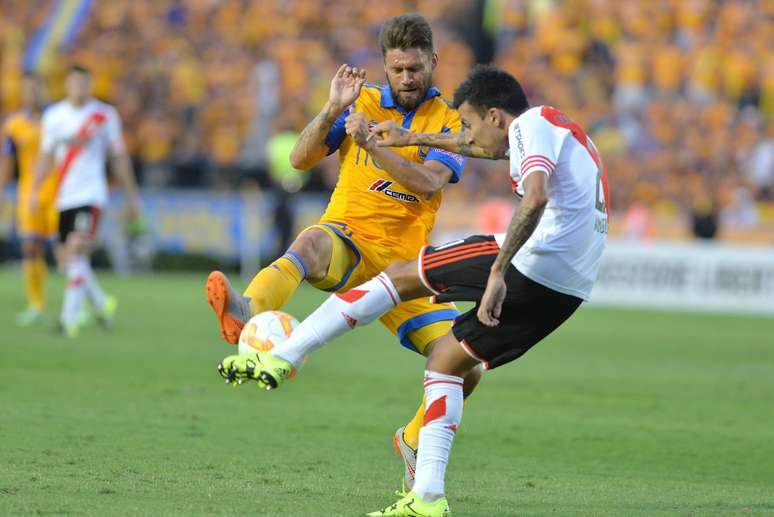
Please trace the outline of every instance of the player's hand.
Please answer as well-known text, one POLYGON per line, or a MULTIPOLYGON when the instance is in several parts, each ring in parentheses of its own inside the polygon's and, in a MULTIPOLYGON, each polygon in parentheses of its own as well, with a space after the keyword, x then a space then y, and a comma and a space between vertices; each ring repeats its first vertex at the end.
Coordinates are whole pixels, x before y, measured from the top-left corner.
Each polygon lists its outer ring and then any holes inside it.
POLYGON ((392 120, 388 120, 378 124, 371 129, 371 132, 379 138, 376 142, 376 147, 402 147, 411 145, 410 139, 412 132, 402 127, 392 120))
POLYGON ((352 137, 356 144, 368 151, 372 150, 374 146, 375 135, 369 131, 368 125, 368 121, 364 113, 358 112, 353 112, 345 118, 345 127, 346 133, 352 137))
POLYGON ((504 302, 507 290, 502 271, 492 270, 489 276, 486 289, 480 303, 477 315, 480 322, 486 326, 493 327, 499 325, 503 302, 504 302))
POLYGON ((226 379, 226 383, 236 387, 250 380, 258 380, 255 376, 257 363, 253 358, 253 354, 238 354, 225 357, 218 365, 218 371, 221 376, 226 379))
POLYGON ((343 64, 336 73, 331 82, 329 101, 336 109, 343 110, 354 102, 358 98, 361 89, 366 80, 366 70, 343 64))

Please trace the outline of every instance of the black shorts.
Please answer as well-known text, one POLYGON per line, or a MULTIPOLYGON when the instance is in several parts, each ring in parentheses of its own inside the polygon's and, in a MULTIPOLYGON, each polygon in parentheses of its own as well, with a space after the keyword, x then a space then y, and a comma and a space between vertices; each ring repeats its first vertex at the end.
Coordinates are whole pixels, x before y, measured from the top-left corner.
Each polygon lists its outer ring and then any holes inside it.
POLYGON ((97 230, 101 214, 100 208, 92 206, 84 206, 62 211, 59 214, 59 241, 62 243, 66 242, 68 235, 73 232, 78 232, 83 234, 88 238, 93 240, 96 236, 97 230))
POLYGON ((485 326, 476 318, 479 302, 485 290, 491 267, 500 249, 492 235, 486 236, 473 236, 437 247, 427 246, 420 251, 418 266, 421 278, 425 286, 436 293, 434 299, 438 302, 463 301, 476 301, 475 308, 457 317, 452 328, 455 337, 470 355, 482 362, 485 368, 492 369, 517 359, 568 319, 583 302, 580 298, 555 291, 524 276, 514 266, 509 266, 505 275, 507 290, 499 325, 494 327, 485 326))

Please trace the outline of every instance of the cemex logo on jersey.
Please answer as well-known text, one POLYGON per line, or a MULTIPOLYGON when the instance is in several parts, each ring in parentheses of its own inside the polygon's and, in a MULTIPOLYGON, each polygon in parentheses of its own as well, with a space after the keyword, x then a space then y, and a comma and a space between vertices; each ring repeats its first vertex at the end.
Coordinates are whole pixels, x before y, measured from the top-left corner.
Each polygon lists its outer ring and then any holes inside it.
POLYGON ((389 188, 394 182, 380 178, 369 186, 369 191, 382 193, 388 196, 401 201, 413 203, 419 203, 419 199, 414 195, 393 190, 389 188))

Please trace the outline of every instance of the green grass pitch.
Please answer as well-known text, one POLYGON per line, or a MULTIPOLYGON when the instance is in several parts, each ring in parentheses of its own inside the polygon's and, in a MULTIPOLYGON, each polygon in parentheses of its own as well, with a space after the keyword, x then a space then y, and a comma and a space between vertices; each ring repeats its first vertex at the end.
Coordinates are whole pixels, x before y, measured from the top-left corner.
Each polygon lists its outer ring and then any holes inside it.
MULTIPOLYGON (((44 327, 21 331, 14 324, 14 313, 24 304, 17 269, 4 269, 0 279, 0 515, 205 515, 336 516, 361 515, 393 502, 402 470, 391 444, 393 431, 413 414, 421 394, 422 359, 402 348, 381 326, 360 329, 315 354, 300 377, 272 394, 248 385, 236 390, 225 385, 214 369, 219 359, 235 350, 222 342, 202 294, 205 275, 152 275, 122 278, 101 274, 106 288, 120 297, 118 327, 109 335, 91 327, 76 341, 65 341, 44 327)), ((455 516, 568 515, 774 515, 774 319, 584 308, 568 323, 518 362, 488 374, 467 406, 451 458, 446 488, 455 516)), ((299 317, 306 316, 324 296, 304 287, 286 309, 299 317)), ((56 277, 49 287, 53 307, 59 307, 62 284, 56 277)))

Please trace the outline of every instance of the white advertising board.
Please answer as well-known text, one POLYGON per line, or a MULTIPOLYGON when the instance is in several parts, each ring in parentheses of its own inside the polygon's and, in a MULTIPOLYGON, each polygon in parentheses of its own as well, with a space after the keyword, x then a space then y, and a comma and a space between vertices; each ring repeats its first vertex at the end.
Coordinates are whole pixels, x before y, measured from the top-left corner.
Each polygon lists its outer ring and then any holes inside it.
POLYGON ((713 242, 670 243, 658 242, 650 243, 611 241, 606 249, 598 280, 592 293, 592 304, 694 310, 718 312, 774 314, 774 247, 731 245, 713 242))

